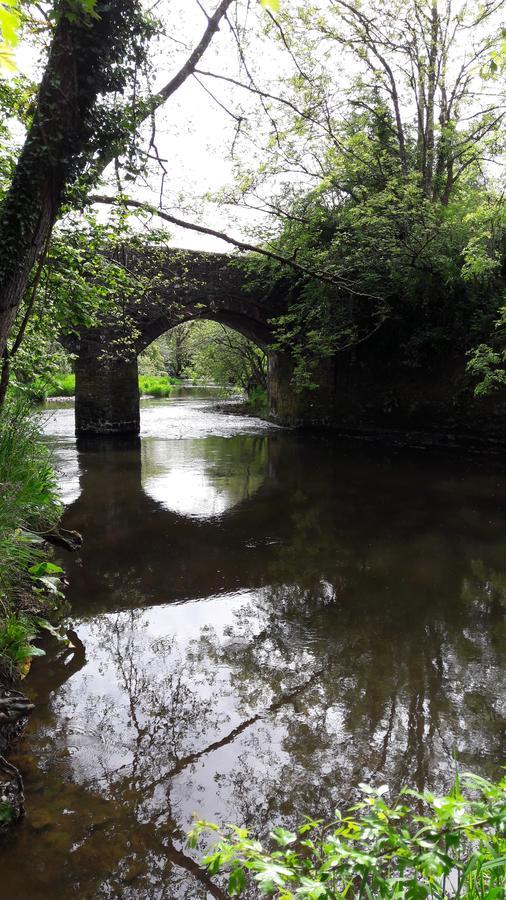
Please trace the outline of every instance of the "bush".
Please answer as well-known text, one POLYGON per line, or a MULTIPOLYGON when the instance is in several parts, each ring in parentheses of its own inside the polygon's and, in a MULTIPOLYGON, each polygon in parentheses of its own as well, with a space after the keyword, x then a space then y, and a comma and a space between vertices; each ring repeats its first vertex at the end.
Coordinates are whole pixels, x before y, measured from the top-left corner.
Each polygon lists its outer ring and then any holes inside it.
POLYGON ((335 900, 339 898, 405 898, 411 900, 422 898, 467 898, 471 900, 504 900, 506 894, 506 778, 495 785, 477 776, 468 774, 462 777, 468 787, 464 796, 457 777, 451 794, 441 797, 405 789, 391 807, 386 801, 387 787, 374 788, 361 784, 364 799, 343 815, 337 811, 334 821, 328 824, 308 818, 295 833, 276 827, 270 835, 276 849, 267 850, 244 829, 229 825, 223 828, 198 820, 189 836, 189 845, 195 848, 203 831, 217 834, 220 840, 202 860, 210 873, 228 872, 228 895, 237 897, 249 883, 257 887, 258 894, 274 896, 280 899, 335 900))
POLYGON ((43 651, 33 646, 31 642, 36 638, 38 629, 34 618, 27 615, 9 614, 0 625, 0 659, 8 664, 11 669, 23 671, 28 661, 34 656, 43 655, 43 651))

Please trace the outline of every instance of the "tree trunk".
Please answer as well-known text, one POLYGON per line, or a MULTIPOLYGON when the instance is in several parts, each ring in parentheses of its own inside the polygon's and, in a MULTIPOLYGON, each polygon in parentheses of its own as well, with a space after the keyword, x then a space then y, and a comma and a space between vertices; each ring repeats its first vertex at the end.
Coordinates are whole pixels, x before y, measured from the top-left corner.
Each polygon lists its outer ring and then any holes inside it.
POLYGON ((431 10, 431 21, 430 50, 428 62, 426 124, 425 130, 426 140, 426 147, 425 164, 423 174, 423 189, 426 197, 432 197, 434 169, 435 125, 434 119, 435 113, 435 97, 438 75, 437 69, 439 29, 439 18, 437 0, 433 0, 431 10))

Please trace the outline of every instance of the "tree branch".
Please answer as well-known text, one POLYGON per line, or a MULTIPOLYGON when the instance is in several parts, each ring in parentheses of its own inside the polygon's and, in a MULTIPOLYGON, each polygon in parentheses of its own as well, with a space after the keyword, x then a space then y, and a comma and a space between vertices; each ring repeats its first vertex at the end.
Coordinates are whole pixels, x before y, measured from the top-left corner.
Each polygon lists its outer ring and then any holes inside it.
POLYGON ((148 204, 128 198, 116 198, 103 195, 90 195, 87 202, 111 205, 123 205, 127 207, 137 209, 159 217, 171 224, 199 233, 215 237, 243 251, 256 253, 290 268, 306 277, 317 279, 325 283, 339 287, 356 296, 377 299, 381 298, 354 289, 351 285, 327 272, 321 272, 305 266, 278 253, 231 236, 223 232, 193 223, 187 222, 148 204))

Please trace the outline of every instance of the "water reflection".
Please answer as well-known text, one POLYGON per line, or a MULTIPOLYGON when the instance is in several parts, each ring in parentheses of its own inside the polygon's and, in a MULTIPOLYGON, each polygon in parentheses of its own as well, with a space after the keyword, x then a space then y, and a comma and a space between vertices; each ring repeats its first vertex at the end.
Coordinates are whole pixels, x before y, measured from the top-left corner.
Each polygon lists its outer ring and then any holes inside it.
POLYGON ((233 439, 215 436, 188 440, 170 441, 148 438, 142 443, 142 487, 146 494, 165 508, 180 515, 204 519, 221 515, 238 503, 252 496, 261 485, 266 475, 267 457, 267 438, 240 435, 233 439))
POLYGON ((172 435, 105 452, 97 445, 81 454, 81 496, 67 511, 67 527, 79 527, 87 534, 82 553, 68 562, 76 650, 35 665, 30 686, 38 705, 20 762, 26 774, 29 817, 1 858, 8 897, 62 897, 191 898, 224 896, 186 853, 181 837, 194 811, 212 818, 245 822, 261 833, 278 821, 291 822, 305 812, 330 816, 336 803, 351 800, 357 783, 367 778, 439 788, 449 785, 456 755, 464 767, 495 775, 505 755, 506 481, 502 472, 473 461, 384 453, 278 431, 233 436, 215 431, 203 441, 201 417, 196 432, 177 442, 172 435), (170 472, 191 471, 193 463, 206 489, 191 487, 191 504, 163 478, 170 472), (18 874, 24 860, 30 859, 28 880, 18 874), (160 478, 164 494, 145 490, 160 478), (209 497, 222 497, 223 508, 210 504, 209 497))

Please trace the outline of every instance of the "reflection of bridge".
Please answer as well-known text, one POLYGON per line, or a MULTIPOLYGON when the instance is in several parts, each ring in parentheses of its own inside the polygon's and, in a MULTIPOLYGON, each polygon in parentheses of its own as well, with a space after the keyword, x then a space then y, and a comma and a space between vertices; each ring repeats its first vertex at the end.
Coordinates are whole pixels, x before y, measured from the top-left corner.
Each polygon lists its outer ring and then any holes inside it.
MULTIPOLYGON (((245 335, 267 351, 272 340, 271 320, 283 313, 287 305, 281 290, 269 291, 259 286, 232 257, 224 254, 172 250, 162 253, 153 251, 153 256, 129 254, 123 262, 133 273, 148 279, 150 287, 142 297, 119 304, 101 327, 81 331, 77 351, 76 376, 76 430, 78 434, 139 433, 139 399, 137 357, 150 343, 175 326, 191 320, 206 319, 222 323, 245 335)), ((269 379, 271 412, 283 419, 305 419, 304 404, 315 419, 315 391, 304 402, 290 387, 291 369, 287 359, 269 350, 269 379)))
MULTIPOLYGON (((496 520, 497 545, 488 548, 488 566, 500 570, 504 552, 500 525, 506 519, 487 474, 469 481, 466 464, 458 465, 455 459, 396 457, 394 462, 377 451, 347 450, 320 436, 298 438, 293 432, 275 431, 266 435, 244 436, 233 461, 229 455, 236 440, 216 437, 215 468, 208 469, 211 487, 223 473, 230 473, 226 507, 213 516, 203 497, 203 516, 185 513, 172 490, 163 496, 163 483, 155 490, 156 476, 164 470, 153 440, 136 441, 83 441, 81 495, 65 512, 65 526, 82 531, 87 536, 79 557, 68 556, 65 563, 72 586, 73 611, 86 614, 104 605, 118 609, 177 601, 295 581, 319 594, 322 582, 344 586, 352 601, 370 596, 387 617, 387 599, 396 595, 391 579, 392 559, 412 617, 414 606, 426 615, 429 592, 441 603, 460 602, 463 575, 473 554, 483 557, 482 534, 496 520), (236 487, 242 477, 243 489, 236 487)), ((183 443, 197 456, 196 440, 169 442, 166 470, 177 469, 183 443)), ((391 610, 391 623, 399 627, 399 609, 391 610)))
MULTIPOLYGON (((200 517, 185 514, 176 507, 170 508, 171 496, 153 498, 152 461, 147 459, 134 438, 129 446, 120 441, 118 446, 105 445, 95 439, 85 444, 85 468, 81 478, 82 495, 66 510, 65 521, 68 527, 78 527, 87 536, 82 551, 82 562, 69 555, 66 565, 73 588, 73 611, 79 614, 82 587, 83 613, 88 614, 105 604, 111 609, 111 594, 117 598, 117 609, 191 599, 246 588, 260 587, 264 582, 267 551, 255 552, 254 537, 264 546, 266 534, 290 527, 271 498, 276 485, 269 477, 272 436, 250 436, 251 454, 257 457, 255 495, 255 514, 258 519, 258 533, 252 534, 250 514, 251 494, 245 490, 243 498, 232 496, 227 510, 217 516, 200 517)), ((247 466, 251 467, 252 461, 243 447, 247 466)), ((231 443, 223 437, 223 445, 231 443)))

